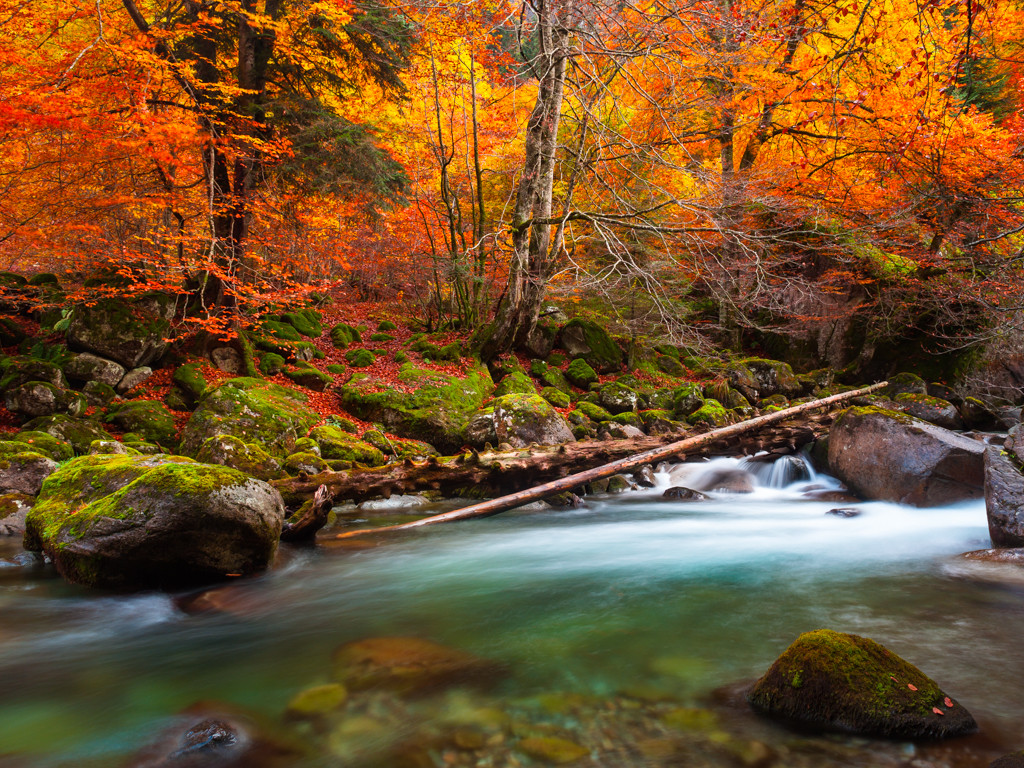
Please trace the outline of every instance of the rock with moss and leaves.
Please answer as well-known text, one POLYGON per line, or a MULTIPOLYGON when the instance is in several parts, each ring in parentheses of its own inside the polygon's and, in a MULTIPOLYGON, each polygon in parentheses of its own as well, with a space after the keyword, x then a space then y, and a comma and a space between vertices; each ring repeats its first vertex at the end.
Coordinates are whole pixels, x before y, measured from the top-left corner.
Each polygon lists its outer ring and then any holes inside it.
POLYGON ((830 471, 858 494, 868 499, 886 500, 923 507, 949 504, 961 500, 983 497, 985 444, 920 420, 904 413, 871 407, 854 407, 841 412, 830 430, 828 457, 830 471))
POLYGON ((532 394, 536 393, 536 388, 530 378, 523 371, 513 371, 501 379, 497 385, 494 392, 495 396, 501 396, 514 393, 523 394, 532 394))
POLYGON ((113 440, 112 435, 104 429, 102 425, 92 419, 76 418, 63 415, 55 415, 33 419, 24 425, 24 431, 43 432, 71 445, 76 454, 87 454, 90 444, 95 440, 113 440))
POLYGON ((0 536, 6 537, 23 536, 25 528, 25 517, 35 502, 34 495, 19 493, 8 493, 0 495, 0 536))
POLYGON ((307 399, 303 394, 261 379, 239 377, 225 381, 204 397, 182 431, 180 450, 184 455, 195 456, 205 441, 219 435, 232 435, 247 443, 255 443, 272 455, 282 457, 291 452, 296 440, 305 435, 321 418, 306 405, 307 399))
POLYGON ((119 363, 90 353, 81 353, 74 356, 63 368, 65 375, 70 381, 82 384, 93 381, 97 381, 115 388, 126 373, 126 368, 119 363))
POLYGON ((463 432, 470 419, 493 392, 494 386, 486 367, 472 366, 464 378, 418 368, 411 364, 404 364, 398 373, 399 387, 365 374, 357 374, 346 384, 337 389, 342 406, 360 419, 381 424, 387 431, 400 437, 425 441, 445 453, 455 453, 464 443, 463 432))
POLYGON ((106 423, 114 425, 123 432, 133 432, 143 437, 146 441, 156 443, 172 450, 177 445, 176 428, 173 416, 162 403, 148 400, 133 400, 121 404, 111 409, 105 419, 106 423))
MULTIPOLYGON (((22 431, 12 436, 9 440, 27 446, 21 449, 44 454, 58 462, 62 462, 73 458, 75 454, 74 447, 68 442, 45 432, 31 431, 22 431)), ((0 443, 1 446, 7 443, 0 443)))
POLYGON ((66 389, 69 385, 60 367, 54 363, 27 356, 6 357, 0 363, 0 392, 6 392, 29 382, 45 382, 59 389, 66 389))
POLYGON ((323 372, 308 364, 302 364, 291 370, 284 371, 284 376, 297 385, 318 392, 324 392, 334 381, 333 376, 323 372))
POLYGON ((701 406, 686 417, 686 421, 690 424, 695 425, 704 425, 714 427, 727 426, 730 422, 730 417, 729 413, 723 405, 716 400, 709 398, 703 402, 701 406))
POLYGON ((230 435, 218 435, 205 440, 195 457, 199 462, 231 467, 259 479, 267 481, 280 478, 285 475, 278 461, 257 444, 244 442, 237 437, 230 435))
POLYGON ((621 370, 625 358, 621 348, 602 326, 592 321, 576 318, 562 327, 559 333, 558 344, 572 358, 582 358, 595 370, 600 373, 606 373, 621 370))
POLYGON ((329 334, 333 345, 339 349, 345 349, 349 344, 356 343, 360 343, 362 340, 359 330, 353 326, 345 323, 337 323, 331 330, 329 334))
POLYGON ((907 372, 892 375, 888 380, 888 385, 882 390, 882 394, 890 398, 894 398, 901 394, 906 393, 921 395, 928 395, 928 388, 927 384, 923 378, 915 374, 907 372))
POLYGON ((747 695, 751 706, 763 714, 800 726, 879 737, 913 739, 934 739, 963 735, 977 731, 977 725, 969 712, 940 689, 936 683, 915 667, 879 644, 867 638, 823 629, 803 634, 782 654, 747 695))
POLYGON ((636 412, 640 404, 640 395, 632 388, 620 382, 609 382, 601 387, 598 391, 598 401, 600 405, 614 415, 629 412, 636 412))
POLYGON ((495 399, 492 405, 495 436, 499 444, 507 443, 516 448, 525 447, 531 444, 546 445, 556 445, 568 442, 576 442, 571 429, 563 416, 559 413, 545 400, 537 394, 521 394, 513 393, 495 399))
POLYGON ((232 575, 248 575, 267 569, 274 555, 285 513, 280 494, 268 484, 226 467, 202 464, 183 457, 99 455, 76 458, 46 479, 35 505, 26 518, 25 549, 44 552, 52 559, 62 576, 73 583, 120 590, 184 587, 216 581, 232 575))
POLYGON ((574 359, 568 366, 565 372, 565 378, 573 385, 586 391, 592 384, 596 384, 599 380, 598 376, 594 369, 584 359, 574 359))
POLYGON ((184 401, 190 409, 194 407, 208 391, 209 385, 202 371, 202 362, 193 362, 180 365, 172 375, 172 384, 181 391, 184 401))
MULTIPOLYGON (((0 493, 17 493, 29 495, 38 494, 44 480, 57 469, 58 465, 53 459, 40 453, 31 451, 27 445, 21 444, 23 448, 21 452, 0 456, 0 493)), ((5 446, 18 443, 12 441, 12 443, 4 443, 5 446)))
POLYGON ((310 435, 320 447, 321 454, 324 459, 335 460, 345 460, 370 466, 382 466, 386 461, 384 454, 380 449, 334 425, 326 424, 315 428, 310 435))
POLYGON ((782 394, 788 397, 799 396, 803 390, 803 386, 789 364, 783 362, 758 358, 747 358, 727 364, 724 372, 729 385, 737 390, 750 402, 756 402, 761 398, 775 394, 782 394))
POLYGON ((158 360, 166 349, 171 320, 175 309, 175 297, 166 294, 150 293, 131 300, 121 298, 100 300, 91 306, 79 305, 75 307, 67 333, 67 343, 71 349, 89 352, 117 362, 129 369, 147 365, 158 360))
POLYGON ((894 401, 900 410, 912 416, 949 430, 961 430, 965 426, 956 406, 944 399, 916 393, 905 392, 897 395, 894 401))
POLYGON ((84 396, 77 392, 57 387, 47 382, 30 381, 8 390, 4 394, 4 404, 8 411, 25 419, 63 414, 78 416, 86 410, 87 402, 84 396))

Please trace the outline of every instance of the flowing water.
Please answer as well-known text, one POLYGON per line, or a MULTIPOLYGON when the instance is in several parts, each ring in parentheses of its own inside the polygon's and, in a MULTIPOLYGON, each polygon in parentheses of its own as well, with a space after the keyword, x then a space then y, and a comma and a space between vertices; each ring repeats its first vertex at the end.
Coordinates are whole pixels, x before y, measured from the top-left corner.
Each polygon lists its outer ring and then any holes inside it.
POLYGON ((946 563, 952 555, 989 546, 983 501, 921 510, 882 502, 846 504, 808 499, 807 488, 835 488, 834 480, 810 476, 803 462, 740 465, 730 459, 660 471, 657 488, 589 499, 582 509, 511 512, 498 517, 423 530, 374 549, 293 551, 278 570, 235 589, 232 611, 187 615, 166 595, 113 596, 68 586, 47 571, 0 568, 0 764, 37 766, 118 765, 184 708, 199 700, 218 699, 277 716, 297 691, 328 678, 330 651, 341 643, 370 636, 413 634, 504 663, 511 673, 497 693, 511 703, 550 691, 609 698, 624 690, 660 691, 684 704, 701 704, 715 689, 756 679, 799 633, 823 627, 870 636, 920 667, 971 711, 1000 747, 1024 748, 1024 590, 955 577, 946 563), (696 483, 698 474, 720 469, 749 471, 757 484, 753 493, 714 493, 706 503, 683 503, 660 498, 668 485, 696 483), (862 513, 847 520, 825 512, 852 505, 862 513))

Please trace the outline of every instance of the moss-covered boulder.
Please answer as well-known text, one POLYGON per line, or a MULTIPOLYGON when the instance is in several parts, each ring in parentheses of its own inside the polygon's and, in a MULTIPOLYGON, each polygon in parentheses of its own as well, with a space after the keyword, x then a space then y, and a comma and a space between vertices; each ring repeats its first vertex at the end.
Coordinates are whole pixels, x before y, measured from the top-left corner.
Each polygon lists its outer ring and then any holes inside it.
POLYGON ((105 441, 101 440, 97 440, 92 442, 87 455, 109 454, 126 455, 140 455, 140 452, 134 448, 116 440, 105 441))
POLYGON ((117 393, 113 387, 98 381, 91 381, 86 383, 82 389, 82 394, 85 399, 87 406, 95 406, 103 409, 118 397, 117 393))
POLYGON ((289 324, 301 335, 311 338, 317 338, 323 334, 323 328, 321 324, 322 316, 319 312, 313 309, 306 309, 301 311, 284 313, 281 316, 281 320, 289 324))
POLYGON ((285 474, 279 462, 265 451, 260 445, 253 443, 246 443, 237 437, 230 435, 218 435, 205 440, 195 457, 199 462, 227 466, 262 480, 280 479, 285 474))
POLYGON ((953 430, 963 429, 964 423, 956 406, 944 399, 916 393, 905 392, 897 395, 894 401, 900 410, 922 420, 943 428, 953 430))
POLYGON ((495 396, 502 396, 508 394, 536 394, 536 388, 530 378, 524 373, 520 371, 515 371, 501 379, 497 385, 494 392, 495 396))
POLYGON ((928 386, 926 381, 921 377, 915 374, 907 372, 903 372, 891 376, 888 380, 888 385, 881 391, 884 395, 890 398, 895 398, 897 395, 905 393, 924 395, 928 395, 928 386))
POLYGON ((195 456, 205 441, 219 435, 232 435, 247 443, 255 443, 274 456, 284 456, 290 453, 297 439, 306 435, 321 417, 306 405, 307 397, 295 391, 260 379, 240 377, 227 380, 205 396, 183 429, 180 450, 184 455, 195 456))
POLYGON ((984 491, 984 444, 920 420, 904 413, 871 407, 854 407, 843 411, 834 422, 829 435, 828 459, 830 472, 863 498, 894 501, 923 507, 949 504, 960 500, 983 497, 984 491))
POLYGON ((62 369, 69 380, 81 384, 93 381, 98 381, 115 388, 126 373, 125 367, 119 363, 90 353, 81 353, 74 356, 62 369))
POLYGON ((690 424, 695 425, 699 424, 714 427, 727 426, 730 422, 729 413, 721 403, 713 399, 706 399, 699 408, 686 417, 686 421, 690 424))
POLYGON ((101 300, 90 306, 83 304, 76 306, 67 333, 67 342, 71 349, 90 352, 117 362, 129 369, 147 365, 158 360, 165 350, 175 307, 175 298, 169 294, 152 293, 130 300, 122 298, 101 300))
POLYGON ((337 323, 331 330, 329 334, 333 345, 339 349, 344 349, 353 343, 360 343, 362 340, 359 330, 353 326, 345 323, 337 323))
POLYGON ((302 340, 302 336, 296 328, 289 323, 278 320, 269 319, 265 319, 262 324, 262 329, 265 333, 278 340, 297 342, 302 340))
POLYGON ((73 446, 69 442, 44 432, 30 431, 23 431, 11 436, 11 440, 28 446, 28 450, 46 455, 58 462, 62 462, 73 458, 75 454, 73 446))
POLYGON ((323 472, 329 469, 328 462, 319 455, 310 451, 300 451, 290 455, 284 459, 283 466, 284 470, 288 475, 295 476, 302 474, 313 475, 323 472))
POLYGON ((329 374, 322 372, 314 367, 309 365, 304 365, 292 370, 284 371, 284 376, 297 385, 318 392, 324 392, 334 381, 333 377, 329 374))
POLYGON ((681 377, 685 375, 686 371, 682 364, 679 362, 678 358, 667 355, 659 355, 655 360, 655 365, 659 371, 673 377, 681 377))
POLYGON ((311 436, 319 444, 322 458, 332 460, 345 460, 370 466, 382 466, 386 461, 384 454, 381 450, 334 425, 327 424, 319 426, 312 431, 311 436))
POLYGON ((867 638, 823 629, 803 634, 782 654, 747 695, 752 708, 766 715, 801 726, 881 737, 909 739, 933 739, 962 735, 978 730, 973 717, 958 703, 942 691, 936 683, 915 667, 879 644, 867 638))
POLYGON ((44 480, 57 469, 57 463, 51 458, 40 453, 30 451, 26 445, 26 450, 17 454, 0 457, 0 493, 18 493, 30 495, 38 494, 44 480))
POLYGON ((592 321, 576 318, 562 327, 559 333, 558 344, 572 358, 582 358, 594 369, 601 373, 606 373, 621 370, 624 360, 623 351, 603 327, 592 321))
POLYGON ((99 423, 91 419, 75 418, 63 415, 54 415, 31 420, 24 425, 24 431, 36 431, 48 434, 70 444, 77 454, 83 454, 88 452, 89 445, 95 440, 110 440, 115 439, 99 423))
POLYGON ((181 390, 185 402, 190 410, 202 399, 209 389, 209 384, 202 372, 202 364, 197 362, 180 365, 172 375, 172 384, 181 390))
POLYGON ((259 369, 264 375, 273 376, 283 371, 286 365, 286 361, 284 357, 274 352, 267 352, 260 357, 259 369))
POLYGON ((112 424, 122 431, 136 433, 149 442, 153 442, 170 449, 177 445, 176 428, 173 416, 162 403, 148 400, 135 400, 126 402, 110 410, 105 420, 107 424, 112 424))
POLYGON ((66 414, 77 417, 86 410, 87 402, 84 396, 79 393, 57 387, 47 382, 30 381, 8 390, 4 394, 4 404, 8 411, 23 418, 32 418, 50 416, 56 414, 66 414))
POLYGON ((279 493, 269 485, 230 468, 197 463, 184 457, 99 455, 76 458, 46 479, 35 506, 26 517, 25 548, 47 553, 66 580, 85 585, 124 590, 189 586, 265 570, 274 556, 284 517, 284 506, 279 493))
POLYGON ((60 367, 54 363, 26 356, 7 357, 0 361, 0 392, 6 392, 29 382, 44 382, 60 389, 66 389, 69 385, 60 367))
POLYGON ((349 350, 345 355, 346 361, 353 367, 359 368, 364 367, 368 367, 372 365, 376 362, 376 356, 371 350, 359 348, 359 349, 349 350))
POLYGON ((764 397, 776 394, 782 394, 788 397, 799 396, 803 390, 803 386, 789 364, 783 362, 758 358, 747 358, 727 364, 724 373, 730 386, 737 390, 750 402, 755 402, 764 397))
POLYGON ((619 382, 609 382, 601 387, 598 391, 598 400, 599 404, 614 415, 629 412, 636 412, 640 404, 640 394, 633 389, 619 382))
POLYGON ((567 380, 573 385, 587 391, 592 384, 596 384, 599 380, 598 375, 593 368, 584 359, 575 359, 569 365, 564 374, 567 380))
POLYGON ((418 368, 406 363, 399 371, 399 387, 394 387, 386 382, 364 374, 357 374, 346 384, 337 389, 343 407, 359 418, 380 424, 390 433, 406 438, 425 441, 444 453, 454 453, 464 445, 463 432, 470 419, 492 393, 494 386, 487 369, 481 366, 472 366, 464 378, 457 377, 418 368))
POLYGON ((540 395, 552 405, 557 408, 568 408, 572 403, 570 396, 563 391, 550 386, 542 388, 540 395))
POLYGON ((556 388, 568 394, 572 392, 572 385, 560 369, 550 365, 544 361, 534 360, 531 364, 531 374, 540 380, 543 386, 556 388))
POLYGON ((564 417, 545 400, 537 394, 510 394, 495 399, 492 403, 496 437, 499 443, 508 443, 514 447, 525 447, 534 443, 541 445, 556 445, 575 441, 572 431, 564 417))

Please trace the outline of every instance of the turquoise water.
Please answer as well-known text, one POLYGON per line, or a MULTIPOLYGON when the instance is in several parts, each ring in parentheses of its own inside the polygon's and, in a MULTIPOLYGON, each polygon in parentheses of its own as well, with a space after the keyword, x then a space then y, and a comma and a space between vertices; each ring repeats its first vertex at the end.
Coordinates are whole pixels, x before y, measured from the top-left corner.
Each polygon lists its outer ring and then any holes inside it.
POLYGON ((289 551, 277 571, 233 589, 232 613, 184 614, 167 595, 112 596, 68 586, 45 571, 27 575, 13 568, 0 569, 0 755, 17 756, 19 766, 116 765, 185 707, 205 698, 227 701, 276 716, 299 689, 326 680, 331 650, 344 642, 376 635, 416 635, 500 661, 512 671, 501 693, 513 699, 548 690, 608 696, 637 685, 663 690, 680 701, 699 703, 715 688, 757 678, 799 633, 823 627, 870 636, 922 668, 1004 742, 1024 747, 1024 642, 1024 590, 955 578, 946 564, 952 555, 989 546, 983 502, 923 510, 877 502, 856 504, 862 515, 846 520, 824 514, 841 503, 806 500, 807 480, 780 488, 758 486, 752 494, 720 494, 704 504, 678 503, 659 498, 665 487, 700 469, 690 467, 659 475, 659 488, 590 500, 579 510, 524 512, 421 530, 374 549, 289 551))

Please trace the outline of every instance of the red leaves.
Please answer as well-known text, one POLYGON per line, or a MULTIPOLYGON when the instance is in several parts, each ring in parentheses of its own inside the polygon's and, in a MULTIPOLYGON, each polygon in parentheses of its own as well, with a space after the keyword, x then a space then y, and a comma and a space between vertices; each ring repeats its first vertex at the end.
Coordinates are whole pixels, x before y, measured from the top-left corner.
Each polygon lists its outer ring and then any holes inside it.
POLYGON ((945 697, 944 699, 944 703, 947 708, 950 708, 954 706, 954 702, 949 697, 945 697))
POLYGON ((917 691, 918 689, 917 687, 912 684, 909 684, 908 682, 907 687, 912 691, 917 691))

